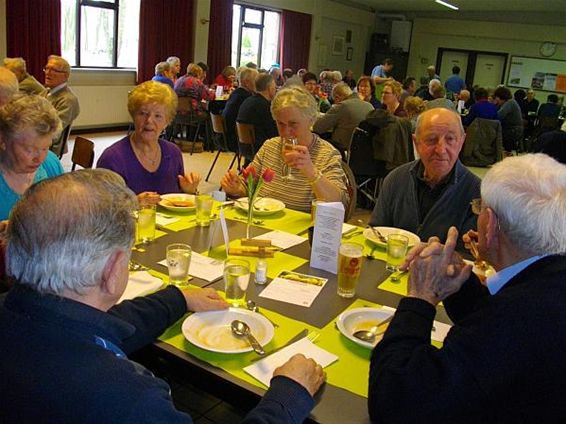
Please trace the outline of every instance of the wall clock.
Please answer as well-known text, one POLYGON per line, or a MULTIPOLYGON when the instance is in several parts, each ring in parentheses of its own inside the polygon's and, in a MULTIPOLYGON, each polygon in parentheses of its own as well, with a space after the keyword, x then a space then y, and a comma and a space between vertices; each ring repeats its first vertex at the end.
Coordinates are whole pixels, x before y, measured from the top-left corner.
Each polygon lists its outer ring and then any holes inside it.
POLYGON ((542 43, 539 50, 540 54, 545 57, 549 57, 553 56, 556 52, 557 47, 555 43, 546 41, 542 43))

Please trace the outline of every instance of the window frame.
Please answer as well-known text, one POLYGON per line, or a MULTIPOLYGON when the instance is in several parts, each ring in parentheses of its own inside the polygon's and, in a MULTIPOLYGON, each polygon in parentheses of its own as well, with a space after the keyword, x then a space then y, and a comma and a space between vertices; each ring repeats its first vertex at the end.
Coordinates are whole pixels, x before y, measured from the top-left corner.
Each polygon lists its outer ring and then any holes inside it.
MULTIPOLYGON (((263 45, 265 25, 265 12, 271 12, 278 13, 280 17, 279 21, 279 25, 281 25, 281 12, 282 11, 243 3, 235 2, 233 6, 240 6, 240 19, 238 33, 238 42, 236 62, 235 67, 237 68, 246 64, 241 64, 242 37, 243 28, 259 29, 259 49, 257 57, 257 66, 260 67, 263 51, 263 45), (261 24, 247 23, 245 21, 246 9, 248 9, 261 12, 261 24)), ((276 57, 277 57, 277 63, 280 63, 280 51, 279 40, 278 45, 276 57)))

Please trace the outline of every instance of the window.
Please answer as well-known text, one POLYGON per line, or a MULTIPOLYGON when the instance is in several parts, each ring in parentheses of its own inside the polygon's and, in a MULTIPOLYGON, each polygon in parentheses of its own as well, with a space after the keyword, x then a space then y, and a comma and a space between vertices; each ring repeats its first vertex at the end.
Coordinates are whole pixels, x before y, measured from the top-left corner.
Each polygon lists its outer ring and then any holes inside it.
POLYGON ((232 65, 238 67, 250 62, 256 63, 261 68, 268 69, 274 64, 279 62, 279 35, 280 15, 278 12, 242 5, 234 4, 233 9, 232 50, 232 65))
POLYGON ((74 67, 127 68, 136 68, 138 56, 139 18, 140 0, 61 0, 61 33, 62 55, 74 67))

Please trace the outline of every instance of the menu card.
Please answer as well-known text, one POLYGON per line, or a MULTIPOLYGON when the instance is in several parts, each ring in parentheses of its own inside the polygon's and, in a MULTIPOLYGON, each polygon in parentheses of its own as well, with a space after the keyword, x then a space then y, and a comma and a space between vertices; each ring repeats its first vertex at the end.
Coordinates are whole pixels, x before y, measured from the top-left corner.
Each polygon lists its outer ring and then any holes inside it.
POLYGON ((336 274, 337 272, 337 264, 345 211, 342 202, 324 202, 317 204, 313 239, 311 253, 310 263, 311 267, 321 269, 336 274))
POLYGON ((257 362, 244 368, 245 371, 268 387, 270 386, 270 381, 273 375, 274 370, 285 363, 294 355, 300 353, 309 358, 313 359, 324 368, 339 359, 337 356, 313 344, 307 337, 304 338, 257 362))
POLYGON ((254 237, 255 239, 268 240, 272 241, 272 245, 278 247, 282 249, 286 249, 304 242, 305 238, 297 235, 281 231, 275 230, 270 232, 259 235, 261 236, 254 237))
POLYGON ((293 271, 281 271, 277 277, 261 292, 260 297, 267 298, 306 307, 310 307, 313 302, 320 292, 328 280, 320 277, 298 273, 293 271))

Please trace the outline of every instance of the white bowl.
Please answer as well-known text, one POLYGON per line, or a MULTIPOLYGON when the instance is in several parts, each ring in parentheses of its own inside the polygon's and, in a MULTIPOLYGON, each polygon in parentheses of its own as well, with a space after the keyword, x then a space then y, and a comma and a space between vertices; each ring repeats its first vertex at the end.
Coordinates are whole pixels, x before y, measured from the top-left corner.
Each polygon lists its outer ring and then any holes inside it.
MULTIPOLYGON (((373 344, 363 341, 353 336, 353 333, 360 330, 369 330, 374 326, 393 315, 395 311, 394 309, 386 307, 378 309, 367 307, 356 308, 345 311, 339 316, 336 323, 339 331, 346 337, 352 341, 364 347, 373 348, 377 342, 381 340, 383 334, 379 334, 376 338, 376 342, 373 344)), ((385 325, 379 328, 379 332, 384 332, 387 326, 385 325)))

